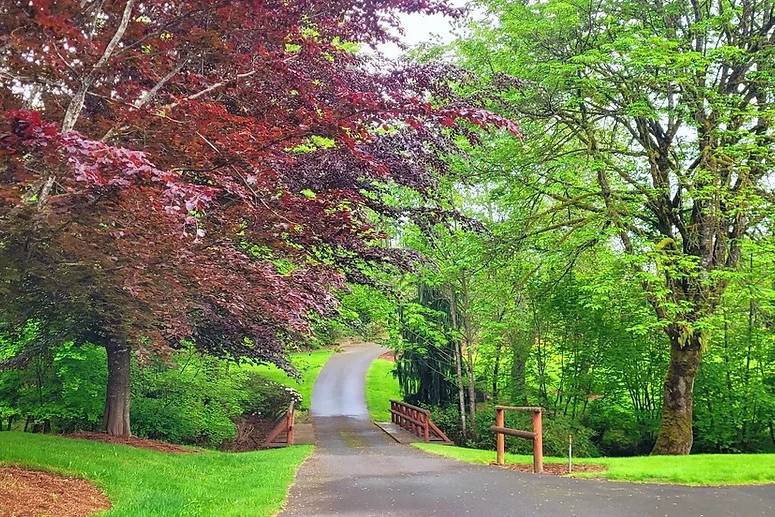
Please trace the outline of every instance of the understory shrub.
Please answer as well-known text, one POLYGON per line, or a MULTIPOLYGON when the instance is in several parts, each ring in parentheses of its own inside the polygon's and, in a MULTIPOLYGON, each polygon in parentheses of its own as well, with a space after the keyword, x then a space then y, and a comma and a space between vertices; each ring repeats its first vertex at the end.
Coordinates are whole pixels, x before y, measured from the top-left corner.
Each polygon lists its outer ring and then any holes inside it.
POLYGON ((204 357, 193 351, 187 351, 176 356, 176 364, 171 365, 157 359, 154 364, 135 369, 132 382, 133 398, 131 410, 133 432, 139 436, 179 443, 194 444, 213 447, 233 438, 235 431, 233 420, 242 413, 241 400, 245 397, 239 376, 231 375, 222 361, 204 357))
POLYGON ((7 430, 14 429, 37 431, 57 431, 92 430, 98 428, 101 422, 104 403, 105 384, 107 375, 105 349, 91 345, 77 347, 72 343, 65 343, 35 357, 23 368, 0 371, 0 427, 7 430))
POLYGON ((300 401, 301 397, 295 390, 264 378, 256 372, 241 369, 232 363, 200 354, 192 349, 177 353, 173 364, 158 360, 152 365, 136 369, 133 384, 134 401, 132 407, 133 431, 138 435, 177 443, 192 444, 208 447, 219 447, 235 438, 236 432, 235 421, 244 415, 257 416, 273 421, 286 410, 291 400, 300 401))
MULTIPOLYGON (((244 414, 274 419, 286 410, 291 400, 300 401, 301 397, 298 392, 227 361, 202 355, 190 347, 175 353, 170 360, 154 359, 148 363, 132 365, 132 393, 131 412, 132 432, 137 436, 179 443, 216 448, 234 438, 236 431, 235 421, 244 414)), ((39 432, 70 432, 99 430, 102 426, 107 372, 104 348, 94 345, 75 346, 71 343, 65 343, 34 359, 22 368, 0 371, 0 430, 21 430, 39 432)))
MULTIPOLYGON (((569 435, 573 436, 574 456, 591 457, 599 456, 599 451, 592 441, 594 431, 576 420, 560 415, 554 415, 548 412, 543 415, 543 436, 544 454, 548 456, 567 456, 569 435)), ((474 448, 495 450, 495 435, 490 429, 495 420, 495 411, 492 405, 481 405, 477 410, 475 426, 476 434, 463 441, 460 427, 459 414, 455 406, 431 409, 433 421, 457 444, 474 448)), ((525 430, 532 430, 531 415, 506 411, 506 427, 525 430)), ((506 450, 516 454, 532 454, 532 441, 513 437, 506 437, 506 450)))
POLYGON ((619 405, 601 400, 591 404, 583 423, 596 431, 593 439, 604 456, 627 456, 648 454, 653 447, 659 423, 659 412, 637 414, 619 405))
POLYGON ((263 417, 272 420, 278 418, 286 412, 291 402, 295 402, 297 409, 302 399, 300 393, 292 388, 264 378, 255 372, 248 372, 241 381, 242 391, 242 414, 246 414, 263 417))

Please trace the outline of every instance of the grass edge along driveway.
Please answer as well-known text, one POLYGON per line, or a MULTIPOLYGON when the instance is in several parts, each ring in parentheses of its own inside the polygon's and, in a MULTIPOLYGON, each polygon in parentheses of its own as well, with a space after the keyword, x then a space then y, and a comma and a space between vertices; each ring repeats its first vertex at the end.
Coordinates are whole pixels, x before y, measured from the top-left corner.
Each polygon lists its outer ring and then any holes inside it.
MULTIPOLYGON (((775 454, 698 454, 686 456, 649 456, 627 457, 575 458, 573 464, 591 464, 602 465, 606 468, 603 472, 573 473, 574 477, 599 478, 620 481, 664 483, 699 486, 749 485, 775 483, 775 454)), ((495 462, 495 451, 415 442, 414 446, 426 452, 470 463, 489 464, 495 462)), ((532 464, 532 456, 506 453, 506 464, 532 464)), ((544 457, 545 463, 566 463, 568 458, 544 457)))
POLYGON ((13 465, 69 475, 89 480, 105 492, 112 505, 111 509, 97 515, 114 517, 157 516, 272 516, 281 509, 299 466, 312 452, 314 446, 306 445, 242 453, 225 453, 207 450, 190 454, 172 454, 120 445, 30 433, 0 432, 0 464, 13 465))
POLYGON ((395 362, 381 358, 377 358, 371 364, 366 375, 366 401, 369 414, 373 421, 378 422, 387 422, 391 420, 390 407, 390 400, 402 400, 399 384, 397 379, 393 373, 395 366, 395 362))
POLYGON ((248 364, 239 366, 244 371, 253 371, 265 378, 296 390, 302 395, 302 407, 309 410, 313 386, 321 370, 335 351, 333 348, 322 348, 311 351, 297 352, 289 354, 290 361, 302 376, 298 379, 289 376, 285 371, 271 364, 252 365, 248 364))

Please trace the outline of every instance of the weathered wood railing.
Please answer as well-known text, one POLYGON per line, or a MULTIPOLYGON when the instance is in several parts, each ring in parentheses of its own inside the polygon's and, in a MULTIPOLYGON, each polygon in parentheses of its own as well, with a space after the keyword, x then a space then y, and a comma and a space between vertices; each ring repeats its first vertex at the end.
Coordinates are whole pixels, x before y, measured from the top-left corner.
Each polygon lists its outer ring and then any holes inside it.
POLYGON ((294 444, 295 409, 295 403, 292 401, 289 406, 288 410, 284 415, 280 417, 272 430, 267 436, 264 442, 264 447, 281 447, 294 444))
POLYGON ((453 443, 432 421, 428 410, 399 401, 391 400, 391 421, 426 441, 440 441, 446 443, 453 443))
POLYGON ((496 418, 495 425, 490 428, 496 435, 496 457, 498 465, 504 465, 505 461, 505 436, 507 435, 533 440, 533 469, 534 473, 543 473, 543 467, 542 424, 542 417, 543 409, 540 407, 526 407, 496 406, 496 418), (505 427, 505 411, 532 412, 532 432, 528 431, 513 429, 505 427))

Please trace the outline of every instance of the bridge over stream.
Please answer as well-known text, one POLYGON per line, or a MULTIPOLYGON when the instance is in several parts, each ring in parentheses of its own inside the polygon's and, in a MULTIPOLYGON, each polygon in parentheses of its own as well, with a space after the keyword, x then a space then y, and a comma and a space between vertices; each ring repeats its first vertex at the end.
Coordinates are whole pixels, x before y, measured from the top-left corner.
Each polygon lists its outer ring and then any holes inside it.
POLYGON ((284 516, 530 516, 633 516, 704 516, 754 517, 775 515, 775 491, 771 486, 749 487, 702 488, 613 482, 534 475, 490 467, 467 464, 427 454, 412 447, 397 443, 370 421, 364 398, 365 374, 369 366, 384 350, 373 344, 360 344, 333 356, 320 373, 314 388, 311 407, 318 448, 301 468, 291 492, 284 516))

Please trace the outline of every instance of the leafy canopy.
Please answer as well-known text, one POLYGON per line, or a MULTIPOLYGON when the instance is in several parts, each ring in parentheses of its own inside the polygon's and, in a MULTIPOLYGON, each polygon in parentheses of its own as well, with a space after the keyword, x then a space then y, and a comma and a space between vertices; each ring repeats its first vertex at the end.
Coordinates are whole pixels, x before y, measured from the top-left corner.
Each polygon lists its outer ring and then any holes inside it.
POLYGON ((70 1, 10 1, 0 7, 0 251, 2 306, 0 320, 17 330, 29 321, 40 322, 40 338, 26 351, 66 340, 130 344, 144 351, 165 351, 186 337, 213 354, 281 362, 282 343, 307 333, 307 315, 327 313, 335 302, 330 293, 347 278, 360 282, 371 265, 406 266, 406 254, 381 248, 383 233, 371 223, 371 214, 388 210, 381 201, 385 184, 396 183, 428 194, 433 172, 444 172, 438 155, 451 149, 448 136, 468 129, 459 119, 481 126, 495 124, 516 133, 515 125, 458 98, 442 79, 454 71, 431 64, 404 70, 378 69, 353 49, 389 40, 399 12, 456 13, 440 1, 286 1, 132 0, 109 2, 70 1))

